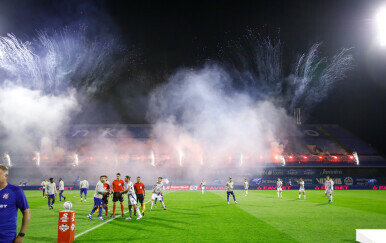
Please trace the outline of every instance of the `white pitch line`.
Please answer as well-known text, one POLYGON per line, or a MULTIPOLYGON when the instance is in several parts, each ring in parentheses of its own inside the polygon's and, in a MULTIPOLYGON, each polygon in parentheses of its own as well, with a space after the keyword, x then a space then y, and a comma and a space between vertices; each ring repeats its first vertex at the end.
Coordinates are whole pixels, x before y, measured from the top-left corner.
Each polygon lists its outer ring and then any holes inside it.
MULTIPOLYGON (((123 216, 120 216, 122 215, 118 216, 114 218, 108 220, 102 223, 87 230, 75 236, 75 238, 79 237, 87 233, 104 225, 104 224, 108 224, 107 223, 116 219, 123 216)), ((145 202, 146 205, 148 203, 152 200, 148 200, 150 201, 145 202)), ((169 193, 164 193, 164 195, 171 193, 172 192, 167 192, 169 193)), ((126 213, 130 211, 125 211, 127 212, 123 212, 126 213)))

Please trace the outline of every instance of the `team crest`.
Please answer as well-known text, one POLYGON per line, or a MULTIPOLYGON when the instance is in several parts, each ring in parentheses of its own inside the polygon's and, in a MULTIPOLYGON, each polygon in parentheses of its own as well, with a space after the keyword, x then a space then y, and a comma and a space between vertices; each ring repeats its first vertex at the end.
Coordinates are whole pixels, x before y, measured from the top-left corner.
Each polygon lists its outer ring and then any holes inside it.
POLYGON ((3 196, 3 199, 8 199, 9 197, 9 193, 5 193, 3 196))

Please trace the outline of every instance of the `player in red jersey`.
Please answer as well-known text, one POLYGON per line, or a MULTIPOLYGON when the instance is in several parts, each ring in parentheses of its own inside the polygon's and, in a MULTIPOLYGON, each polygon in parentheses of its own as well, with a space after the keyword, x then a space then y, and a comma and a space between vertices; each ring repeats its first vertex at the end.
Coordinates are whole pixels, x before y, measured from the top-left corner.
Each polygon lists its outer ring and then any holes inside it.
POLYGON ((122 217, 124 216, 124 210, 123 201, 124 201, 122 193, 120 193, 124 191, 124 182, 121 178, 120 180, 120 173, 117 173, 116 176, 116 181, 115 179, 112 183, 113 197, 113 213, 111 216, 111 217, 115 217, 116 203, 118 201, 120 201, 122 217))
POLYGON ((141 179, 138 175, 137 179, 137 183, 134 184, 134 187, 138 202, 139 203, 141 203, 142 211, 142 215, 144 215, 145 211, 145 205, 144 201, 145 195, 145 186, 141 181, 141 179))
POLYGON ((108 214, 108 203, 110 192, 110 184, 107 177, 106 176, 106 180, 104 184, 103 185, 106 190, 106 191, 107 192, 103 193, 103 197, 102 200, 105 210, 106 217, 108 214))

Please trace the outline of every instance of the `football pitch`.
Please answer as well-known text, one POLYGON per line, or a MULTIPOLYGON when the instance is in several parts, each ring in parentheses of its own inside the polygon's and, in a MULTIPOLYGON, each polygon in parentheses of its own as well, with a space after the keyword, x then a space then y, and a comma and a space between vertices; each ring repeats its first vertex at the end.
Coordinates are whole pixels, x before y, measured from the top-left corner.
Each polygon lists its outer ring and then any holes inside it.
MULTIPOLYGON (((107 221, 99 221, 97 214, 93 215, 94 220, 90 221, 87 217, 93 206, 93 191, 90 191, 87 202, 80 203, 78 191, 66 191, 67 201, 71 201, 76 212, 76 219, 75 242, 204 242, 355 242, 355 229, 377 229, 386 228, 386 191, 334 191, 334 203, 330 204, 324 195, 324 191, 307 191, 307 199, 297 200, 298 191, 283 191, 283 198, 277 198, 276 191, 249 191, 249 196, 244 196, 244 191, 235 191, 238 203, 236 206, 230 197, 230 205, 226 205, 226 191, 206 191, 203 196, 200 191, 168 191, 164 193, 164 199, 168 210, 164 211, 159 203, 150 213, 150 192, 146 198, 146 212, 144 217, 136 222, 135 217, 130 222, 121 217, 113 219, 106 217, 107 221)), ((42 193, 38 191, 25 191, 31 211, 31 221, 24 242, 57 242, 58 212, 63 210, 63 202, 55 201, 54 210, 48 210, 47 199, 42 199, 42 193)), ((127 197, 125 197, 125 211, 127 211, 127 197)), ((112 200, 110 199, 109 210, 112 210, 112 200)), ((21 217, 19 212, 18 222, 20 228, 21 217)), ((120 212, 121 207, 117 206, 117 216, 120 212)))

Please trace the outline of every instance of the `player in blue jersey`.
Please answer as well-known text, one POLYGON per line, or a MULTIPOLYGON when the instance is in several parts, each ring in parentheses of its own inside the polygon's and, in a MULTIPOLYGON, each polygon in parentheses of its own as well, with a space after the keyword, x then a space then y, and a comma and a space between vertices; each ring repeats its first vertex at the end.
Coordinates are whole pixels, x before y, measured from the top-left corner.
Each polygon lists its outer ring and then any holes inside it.
POLYGON ((0 164, 0 243, 22 243, 30 220, 30 210, 23 190, 16 186, 12 185, 7 182, 8 174, 8 168, 5 166, 0 164), (21 228, 18 235, 16 237, 17 223, 17 218, 18 208, 22 212, 23 216, 21 228))

